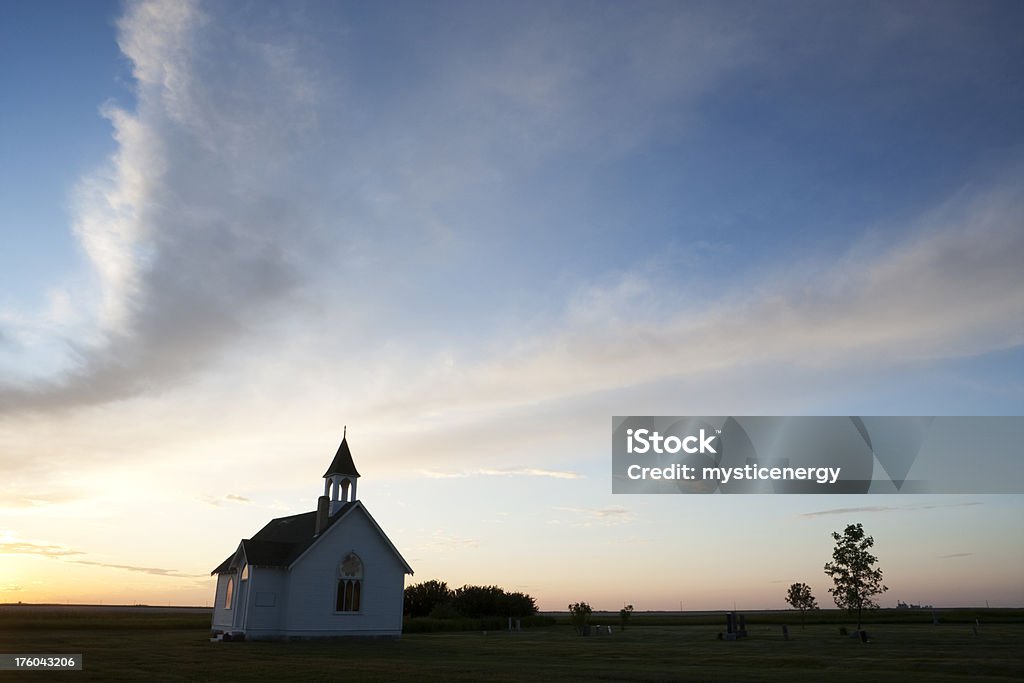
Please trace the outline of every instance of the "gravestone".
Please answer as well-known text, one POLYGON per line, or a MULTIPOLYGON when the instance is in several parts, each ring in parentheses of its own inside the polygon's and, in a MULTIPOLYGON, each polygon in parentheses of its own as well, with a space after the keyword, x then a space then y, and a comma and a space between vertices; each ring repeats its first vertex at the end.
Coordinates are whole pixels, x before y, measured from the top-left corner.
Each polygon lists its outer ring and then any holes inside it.
POLYGON ((747 634, 745 620, 745 615, 738 615, 734 612, 726 612, 726 640, 735 640, 738 638, 744 638, 747 634))

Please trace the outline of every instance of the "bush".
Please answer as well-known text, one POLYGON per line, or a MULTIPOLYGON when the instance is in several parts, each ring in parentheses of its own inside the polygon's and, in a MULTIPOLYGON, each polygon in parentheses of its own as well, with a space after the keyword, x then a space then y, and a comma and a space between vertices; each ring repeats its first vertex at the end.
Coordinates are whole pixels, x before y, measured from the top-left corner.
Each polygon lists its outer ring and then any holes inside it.
MULTIPOLYGON (((507 627, 507 618, 491 617, 482 619, 472 618, 444 618, 422 617, 420 618, 404 618, 403 623, 403 633, 422 633, 468 631, 504 631, 507 627)), ((524 629, 550 626, 556 623, 553 617, 537 615, 521 619, 521 625, 524 629)))
POLYGON ((448 588, 446 583, 435 580, 409 586, 405 590, 404 616, 413 618, 428 617, 444 619, 501 617, 523 618, 535 615, 537 611, 535 599, 528 595, 520 592, 507 592, 498 586, 476 586, 466 585, 453 591, 448 588))
POLYGON ((456 611, 463 616, 472 617, 500 616, 518 618, 530 616, 538 612, 534 599, 530 596, 519 592, 508 593, 496 586, 471 586, 467 585, 454 591, 452 603, 456 611))
POLYGON ((424 617, 431 614, 433 610, 439 606, 452 600, 453 592, 449 590, 446 583, 435 580, 428 581, 406 587, 404 593, 404 615, 414 617, 424 617))
POLYGON ((449 601, 438 605, 429 613, 429 617, 433 619, 457 619, 463 616, 458 612, 453 603, 449 601))
POLYGON ((585 602, 578 602, 569 605, 568 609, 570 613, 570 618, 573 625, 579 635, 583 635, 586 627, 589 623, 589 618, 593 611, 589 604, 585 602))

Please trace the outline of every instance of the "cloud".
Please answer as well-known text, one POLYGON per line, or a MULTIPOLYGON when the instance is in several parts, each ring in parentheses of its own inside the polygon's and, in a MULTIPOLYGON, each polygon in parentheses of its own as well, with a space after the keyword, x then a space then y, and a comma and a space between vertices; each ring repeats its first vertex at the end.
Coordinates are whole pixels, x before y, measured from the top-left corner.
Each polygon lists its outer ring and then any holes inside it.
POLYGON ((203 503, 212 507, 221 507, 226 503, 232 503, 253 504, 252 500, 243 496, 230 493, 220 497, 206 495, 200 498, 203 503))
POLYGON ((907 508, 879 505, 875 506, 864 506, 845 508, 838 508, 820 511, 805 513, 800 513, 800 517, 810 518, 834 515, 844 515, 858 513, 870 513, 903 510, 907 508))
MULTIPOLYGON (((14 492, 13 494, 5 493, 0 504, 0 508, 14 509, 21 508, 34 508, 70 502, 80 497, 70 492, 52 493, 41 493, 37 492, 25 493, 14 492)), ((0 461, 0 465, 4 464, 0 461)))
MULTIPOLYGON (((331 16, 167 0, 131 2, 118 24, 118 42, 136 78, 134 107, 105 106, 118 147, 109 164, 81 181, 73 227, 94 275, 96 291, 55 294, 54 319, 63 321, 70 368, 29 384, 0 383, 0 414, 79 407, 142 395, 160 395, 216 366, 246 374, 247 353, 263 342, 299 375, 310 365, 336 375, 373 362, 368 374, 384 399, 364 407, 382 413, 480 415, 664 381, 692 381, 720 371, 788 364, 821 370, 871 368, 976 355, 1024 344, 1024 295, 1016 267, 1024 255, 1020 169, 1011 168, 996 182, 966 186, 961 193, 907 221, 859 225, 861 233, 879 232, 843 254, 820 253, 768 270, 738 272, 719 262, 734 278, 707 295, 662 269, 616 257, 617 271, 552 273, 549 264, 534 265, 550 235, 585 244, 596 227, 559 220, 537 221, 509 209, 547 183, 544 163, 580 159, 583 175, 699 127, 702 97, 770 51, 798 63, 814 56, 778 51, 774 41, 813 19, 685 6, 618 8, 581 18, 541 4, 493 15, 466 13, 468 27, 436 51, 419 23, 447 23, 443 13, 409 17, 411 59, 406 81, 384 77, 378 53, 328 49, 359 30, 341 10, 331 16), (473 295, 489 302, 533 286, 545 304, 525 311, 507 304, 485 313, 460 303, 473 295), (408 373, 384 366, 415 337, 408 373), (447 362, 436 371, 422 362, 436 345, 447 362), (67 320, 68 311, 95 311, 89 322, 67 320), (449 333, 468 328, 471 339, 449 333)), ((692 239, 695 250, 708 250, 707 230, 692 239)), ((883 45, 903 45, 910 23, 883 45)))
POLYGON ((488 476, 521 476, 544 477, 560 479, 580 479, 584 476, 572 471, 553 470, 540 468, 502 468, 500 469, 483 469, 479 471, 480 474, 488 476))
POLYGON ((443 479, 450 478, 462 478, 476 476, 520 476, 543 477, 561 479, 580 479, 584 476, 572 471, 554 470, 539 468, 520 467, 522 468, 485 468, 471 471, 451 472, 443 472, 432 470, 418 470, 419 475, 429 478, 443 479))
POLYGON ((976 553, 968 552, 964 552, 962 553, 957 553, 942 555, 938 556, 938 559, 952 559, 957 558, 968 557, 973 555, 976 553))
POLYGON ((479 547, 480 543, 479 539, 458 536, 450 533, 444 530, 436 530, 428 537, 422 540, 418 550, 422 551, 428 549, 436 551, 441 550, 468 549, 473 549, 479 547))
MULTIPOLYGON (((575 518, 574 526, 582 526, 586 527, 597 526, 612 526, 632 521, 634 517, 633 512, 627 508, 615 505, 601 508, 585 508, 560 506, 552 509, 573 514, 575 518)), ((552 521, 558 524, 558 519, 552 521)))
POLYGON ((441 472, 433 470, 419 470, 417 473, 421 476, 432 479, 441 479, 464 478, 472 475, 468 472, 441 472))
MULTIPOLYGON (((425 77, 402 82, 380 73, 380 58, 339 49, 339 37, 355 30, 340 7, 320 6, 317 13, 172 0, 140 0, 128 3, 118 25, 118 45, 133 69, 135 106, 105 105, 118 149, 108 164, 81 180, 75 200, 74 233, 88 261, 94 288, 68 286, 53 299, 76 319, 37 332, 55 341, 67 358, 27 384, 0 384, 0 413, 73 408, 166 391, 209 367, 230 345, 296 317, 345 302, 348 320, 376 316, 391 304, 415 310, 407 279, 382 273, 418 273, 427 278, 459 262, 514 262, 490 248, 485 260, 469 253, 487 242, 485 233, 509 230, 504 221, 452 221, 450 209, 497 201, 507 181, 522 179, 542 163, 570 150, 598 157, 624 153, 665 125, 679 125, 674 106, 692 100, 722 72, 745 59, 750 40, 723 18, 696 11, 634 12, 610 6, 611 16, 571 17, 540 4, 514 11, 468 12, 473 30, 461 31, 441 49, 416 50, 424 38, 420 21, 448 26, 447 11, 427 11, 394 28, 398 34, 415 26, 408 69, 425 77), (714 42, 704 38, 718 28, 714 42)), ((521 249, 543 231, 520 223, 521 249)))
POLYGON ((0 386, 0 411, 48 409, 103 402, 169 386, 206 364, 215 352, 289 297, 298 285, 307 258, 317 251, 311 247, 316 220, 307 209, 314 183, 297 171, 314 157, 303 157, 315 143, 314 93, 299 50, 285 34, 277 44, 264 44, 209 17, 195 1, 146 0, 129 4, 118 24, 119 45, 134 69, 136 105, 132 112, 111 104, 104 109, 118 145, 110 164, 82 180, 77 193, 74 231, 92 267, 97 285, 95 296, 79 293, 75 305, 96 311, 91 328, 69 330, 74 367, 62 375, 23 386, 0 386))
POLYGON ((729 370, 786 365, 821 371, 884 367, 970 356, 1024 345, 1024 279, 1019 276, 1019 264, 1024 261, 1024 233, 1019 222, 1024 210, 1024 171, 1013 167, 989 187, 967 189, 891 231, 897 236, 867 236, 843 255, 827 255, 787 264, 781 272, 740 275, 737 282, 695 305, 680 285, 629 272, 605 291, 594 285, 572 300, 560 322, 532 337, 519 339, 508 351, 475 363, 453 362, 446 373, 429 375, 421 391, 409 391, 407 401, 389 401, 379 408, 399 412, 438 410, 476 412, 505 409, 638 386, 653 382, 699 378, 729 370))
POLYGON ((24 554, 37 555, 54 558, 85 554, 81 552, 73 550, 61 545, 51 544, 41 544, 28 542, 10 541, 0 543, 0 554, 24 554))
POLYGON ((81 560, 67 560, 70 562, 78 564, 119 569, 129 571, 176 578, 206 578, 205 574, 191 574, 183 573, 173 569, 145 567, 81 560))
POLYGON ((808 518, 814 518, 823 516, 844 515, 859 513, 898 512, 911 512, 923 510, 966 507, 983 505, 983 503, 974 501, 937 504, 914 504, 899 506, 876 505, 872 506, 863 506, 844 508, 837 508, 800 514, 799 517, 808 518))
MULTIPOLYGON (((7 539, 0 543, 0 554, 23 554, 36 555, 53 558, 66 558, 83 555, 84 552, 71 549, 61 545, 20 541, 13 540, 13 535, 9 532, 4 532, 2 538, 7 539)), ((189 578, 206 577, 206 574, 186 574, 173 569, 157 568, 107 563, 80 559, 65 559, 66 562, 85 565, 113 568, 164 576, 182 578, 189 578)))

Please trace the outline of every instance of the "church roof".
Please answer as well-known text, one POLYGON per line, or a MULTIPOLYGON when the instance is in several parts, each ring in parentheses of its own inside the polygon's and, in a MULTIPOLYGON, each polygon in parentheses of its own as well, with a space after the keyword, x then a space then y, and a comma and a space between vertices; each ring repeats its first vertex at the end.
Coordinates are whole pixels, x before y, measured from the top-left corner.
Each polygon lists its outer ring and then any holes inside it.
POLYGON ((358 477, 360 476, 354 464, 350 450, 347 442, 347 438, 344 437, 331 464, 324 476, 325 478, 335 474, 358 477))
POLYGON ((240 548, 222 562, 211 574, 234 573, 243 563, 243 552, 245 561, 253 565, 288 568, 317 541, 324 536, 331 526, 357 507, 362 508, 365 515, 398 558, 408 573, 413 573, 411 568, 358 500, 343 504, 329 519, 326 526, 319 536, 315 535, 316 513, 315 511, 273 519, 251 538, 242 540, 240 548))
MULTIPOLYGON (((250 539, 242 539, 241 546, 247 562, 254 565, 278 567, 287 567, 318 539, 315 533, 316 511, 273 519, 250 539)), ((211 574, 232 573, 239 562, 234 562, 238 552, 236 551, 215 569, 211 574)), ((357 503, 351 502, 344 504, 328 521, 325 530, 344 515, 346 511, 357 503)))

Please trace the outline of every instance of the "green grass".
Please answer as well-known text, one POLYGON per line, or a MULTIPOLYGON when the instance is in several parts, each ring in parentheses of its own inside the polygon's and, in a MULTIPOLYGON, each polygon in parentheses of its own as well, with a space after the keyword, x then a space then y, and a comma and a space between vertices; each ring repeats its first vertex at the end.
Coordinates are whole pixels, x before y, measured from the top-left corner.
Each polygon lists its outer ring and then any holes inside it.
MULTIPOLYGON (((336 641, 209 643, 209 613, 91 613, 91 620, 70 607, 61 612, 0 608, 0 651, 11 653, 84 653, 85 671, 33 675, 39 678, 66 678, 70 680, 325 680, 380 681, 404 679, 457 681, 576 680, 774 680, 883 681, 1020 680, 1024 675, 1020 644, 1024 636, 1020 611, 985 611, 978 637, 969 623, 930 623, 888 623, 867 622, 871 644, 838 635, 838 623, 814 623, 801 630, 793 613, 750 613, 747 617, 749 639, 735 642, 718 641, 722 615, 635 614, 627 631, 605 636, 578 637, 567 624, 516 632, 409 633, 399 640, 340 640, 336 641), (790 622, 791 641, 782 640, 780 618, 790 622), (992 623, 1003 612, 1009 623, 992 623)), ((30 680, 24 673, 0 673, 0 680, 30 680)))

